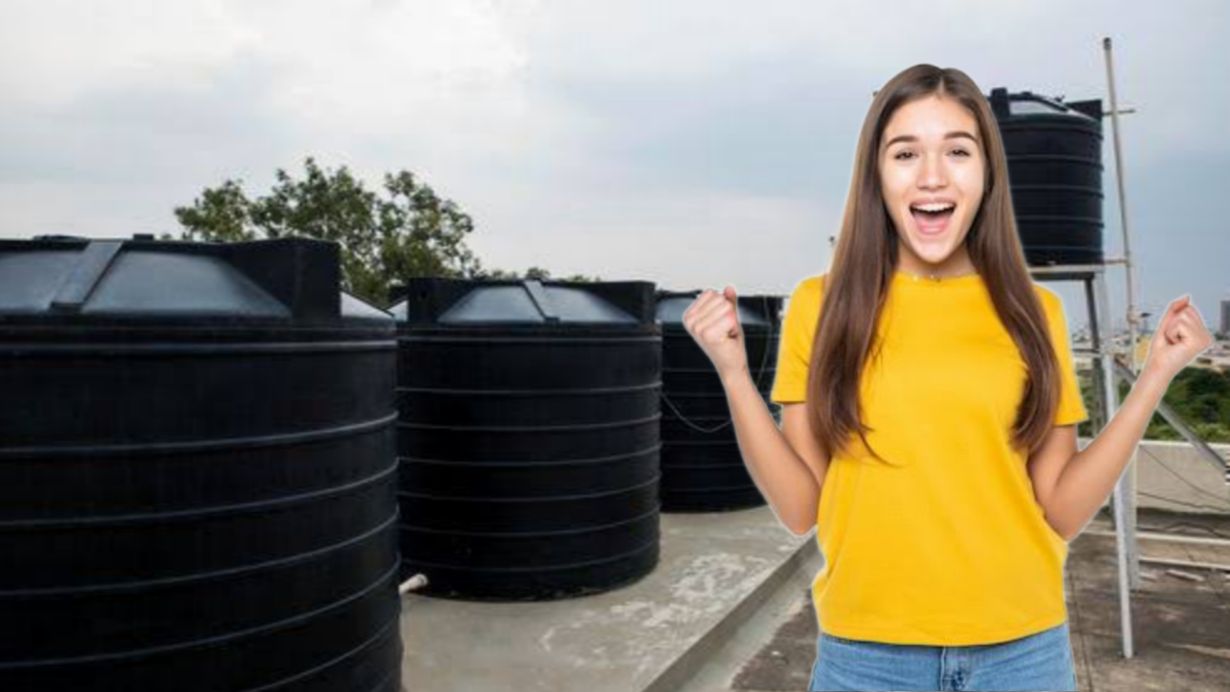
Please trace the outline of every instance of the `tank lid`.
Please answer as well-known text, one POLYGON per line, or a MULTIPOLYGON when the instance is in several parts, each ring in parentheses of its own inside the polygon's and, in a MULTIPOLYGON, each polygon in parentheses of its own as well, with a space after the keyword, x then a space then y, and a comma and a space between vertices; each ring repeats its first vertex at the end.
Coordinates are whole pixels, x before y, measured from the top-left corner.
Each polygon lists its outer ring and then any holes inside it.
MULTIPOLYGON (((332 323, 342 318, 338 246, 332 242, 297 237, 234 243, 207 243, 137 237, 133 239, 90 239, 67 236, 44 236, 29 240, 0 240, 0 320, 65 318, 75 322, 212 320, 260 322, 332 323)), ((370 305, 355 316, 372 318, 370 305)), ((357 312, 350 302, 347 314, 357 312)))
MULTIPOLYGON (((783 300, 781 296, 764 294, 742 295, 737 297, 738 318, 741 325, 748 326, 768 327, 777 322, 777 317, 783 300)), ((699 289, 687 292, 657 291, 656 319, 665 325, 682 325, 683 314, 700 293, 699 289)))
POLYGON ((999 119, 1022 117, 1054 116, 1097 121, 1100 126, 1102 110, 1101 100, 1097 99, 1065 103, 1062 97, 1049 97, 1027 91, 1009 93, 1005 87, 997 87, 992 90, 989 99, 993 113, 999 119))
POLYGON ((351 319, 368 320, 382 322, 392 322, 392 315, 385 311, 372 305, 352 294, 342 291, 340 295, 341 300, 340 311, 343 318, 351 319))
POLYGON ((444 326, 597 324, 618 325, 653 324, 653 283, 644 281, 612 282, 576 282, 545 280, 484 280, 437 277, 419 277, 393 289, 391 295, 398 302, 388 309, 397 321, 412 324, 435 324, 444 326))

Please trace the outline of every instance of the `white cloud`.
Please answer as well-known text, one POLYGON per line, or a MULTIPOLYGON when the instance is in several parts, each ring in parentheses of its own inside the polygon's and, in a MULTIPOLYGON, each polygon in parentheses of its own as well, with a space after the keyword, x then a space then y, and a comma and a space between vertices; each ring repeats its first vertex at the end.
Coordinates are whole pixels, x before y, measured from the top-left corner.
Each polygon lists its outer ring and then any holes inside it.
MULTIPOLYGON (((558 273, 655 273, 662 281, 714 283, 739 276, 784 290, 813 263, 822 268, 846 192, 855 138, 872 91, 902 68, 920 61, 963 68, 987 91, 997 85, 1084 100, 1106 91, 1100 38, 1113 36, 1121 104, 1139 110, 1123 120, 1129 187, 1189 176, 1183 158, 1198 156, 1203 170, 1230 156, 1230 145, 1217 135, 1230 115, 1230 90, 1223 81, 1221 37, 1230 23, 1228 5, 1213 1, 1148 5, 1105 2, 911 3, 563 2, 288 2, 117 2, 9 2, 0 7, 0 87, 7 97, 0 127, 0 237, 70 229, 89 234, 172 229, 171 208, 226 177, 243 177, 255 193, 265 190, 276 166, 296 170, 309 153, 325 165, 346 164, 375 184, 382 172, 409 168, 474 214, 480 225, 472 243, 490 266, 544 265, 558 273), (711 246, 712 258, 695 264, 687 250, 711 246)), ((1201 174, 1164 201, 1140 193, 1137 213, 1208 227, 1182 215, 1212 184, 1201 174)), ((1106 156, 1108 240, 1114 243, 1112 161, 1106 156)))
POLYGON ((65 106, 89 94, 120 90, 134 85, 168 83, 208 88, 210 72, 256 40, 256 33, 233 18, 225 4, 200 0, 170 3, 150 2, 73 2, 66 0, 19 0, 5 3, 0 15, 0 84, 8 100, 39 107, 65 106))

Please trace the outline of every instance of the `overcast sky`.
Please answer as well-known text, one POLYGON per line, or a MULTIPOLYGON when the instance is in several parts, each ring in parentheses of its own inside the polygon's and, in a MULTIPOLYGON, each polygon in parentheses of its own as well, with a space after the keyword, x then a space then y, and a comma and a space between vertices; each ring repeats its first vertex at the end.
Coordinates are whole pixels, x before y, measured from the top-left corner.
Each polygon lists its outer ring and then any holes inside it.
MULTIPOLYGON (((1216 328, 1219 299, 1230 294, 1230 228, 1223 209, 1230 163, 1230 94, 1224 38, 1230 26, 1230 2, 982 2, 876 3, 643 1, 599 2, 269 2, 8 2, 0 6, 0 238, 60 233, 108 237, 179 230, 171 210, 228 177, 241 178, 251 195, 267 192, 278 166, 298 175, 308 154, 329 168, 344 164, 375 187, 385 171, 411 170, 476 218, 470 245, 488 267, 520 270, 540 264, 559 276, 577 272, 613 280, 650 280, 675 291, 733 283, 741 294, 786 293, 799 278, 826 270, 846 195, 858 131, 873 91, 899 70, 921 61, 961 68, 988 94, 994 86, 1077 99, 1108 98, 1101 37, 1112 37, 1120 106, 1137 110, 1121 118, 1129 221, 1145 311, 1159 313, 1172 298, 1189 291, 1207 323, 1216 328)), ((1123 253, 1108 118, 1105 131, 1106 256, 1123 253)), ((1047 283, 1063 295, 1074 328, 1085 324, 1084 301, 1074 284, 1047 283)), ((1116 319, 1121 321, 1124 270, 1108 270, 1116 319)))

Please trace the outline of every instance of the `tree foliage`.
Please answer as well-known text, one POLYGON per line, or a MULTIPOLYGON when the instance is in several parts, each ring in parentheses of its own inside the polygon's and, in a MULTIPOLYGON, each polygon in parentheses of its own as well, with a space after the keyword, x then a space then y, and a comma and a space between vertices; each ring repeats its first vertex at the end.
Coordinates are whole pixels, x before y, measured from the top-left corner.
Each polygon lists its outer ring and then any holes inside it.
MULTIPOLYGON (((1230 442, 1230 370, 1221 370, 1197 367, 1187 367, 1180 371, 1171 382, 1162 399, 1205 441, 1219 443, 1230 442)), ((1154 412, 1144 434, 1144 440, 1183 440, 1182 435, 1158 412, 1154 412)), ((1082 386, 1087 407, 1092 412, 1097 404, 1094 395, 1097 387, 1091 383, 1088 387, 1082 386)), ((1131 389, 1131 385, 1121 380, 1117 382, 1120 401, 1126 398, 1131 389)), ((1080 424, 1078 432, 1085 436, 1093 434, 1088 422, 1080 424)))
MULTIPOLYGON (((406 170, 385 174, 380 194, 369 190, 344 165, 335 170, 322 169, 311 156, 306 159, 304 177, 296 178, 279 168, 271 192, 252 199, 243 190, 242 181, 229 179, 217 187, 204 190, 190 206, 178 207, 173 211, 184 230, 181 237, 186 240, 228 242, 295 236, 304 236, 338 242, 340 249, 344 289, 374 304, 384 305, 390 286, 413 277, 432 276, 473 279, 550 278, 547 270, 533 266, 521 277, 510 271, 486 270, 466 245, 466 236, 474 231, 473 219, 452 201, 441 198, 431 187, 406 170)), ((577 275, 571 280, 590 280, 577 275)))

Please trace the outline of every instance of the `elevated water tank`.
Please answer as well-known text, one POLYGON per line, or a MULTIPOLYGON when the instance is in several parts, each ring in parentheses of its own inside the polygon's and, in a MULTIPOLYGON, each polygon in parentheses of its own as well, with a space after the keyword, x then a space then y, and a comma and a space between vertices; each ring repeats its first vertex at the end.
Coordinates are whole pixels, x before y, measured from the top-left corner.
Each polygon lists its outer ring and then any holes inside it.
POLYGON ((231 244, 63 238, 0 243, 0 623, 0 690, 388 690, 398 690, 401 649, 398 624, 393 384, 395 348, 393 319, 339 291, 338 248, 332 243, 293 239, 231 244))
POLYGON ((1103 263, 1102 113, 1100 100, 1067 103, 1028 92, 1010 93, 1005 88, 994 88, 989 98, 1006 149, 1012 198, 1020 237, 1029 266, 1103 263))
MULTIPOLYGON (((661 498, 663 511, 723 511, 763 505, 766 501, 753 481, 742 458, 722 383, 711 362, 682 323, 683 313, 701 292, 658 291, 657 296, 657 317, 663 326, 663 368, 662 467, 661 498)), ((775 356, 778 350, 778 327, 782 296, 748 295, 737 298, 738 316, 743 329, 749 368, 758 389, 767 402, 775 375, 775 356)), ((775 418, 780 414, 777 406, 770 406, 775 418)))
POLYGON ((398 386, 402 574, 425 573, 429 584, 416 594, 480 600, 544 600, 607 590, 641 578, 656 566, 659 553, 659 399, 661 388, 661 329, 654 320, 652 282, 487 281, 415 277, 394 294, 399 343, 398 386))

